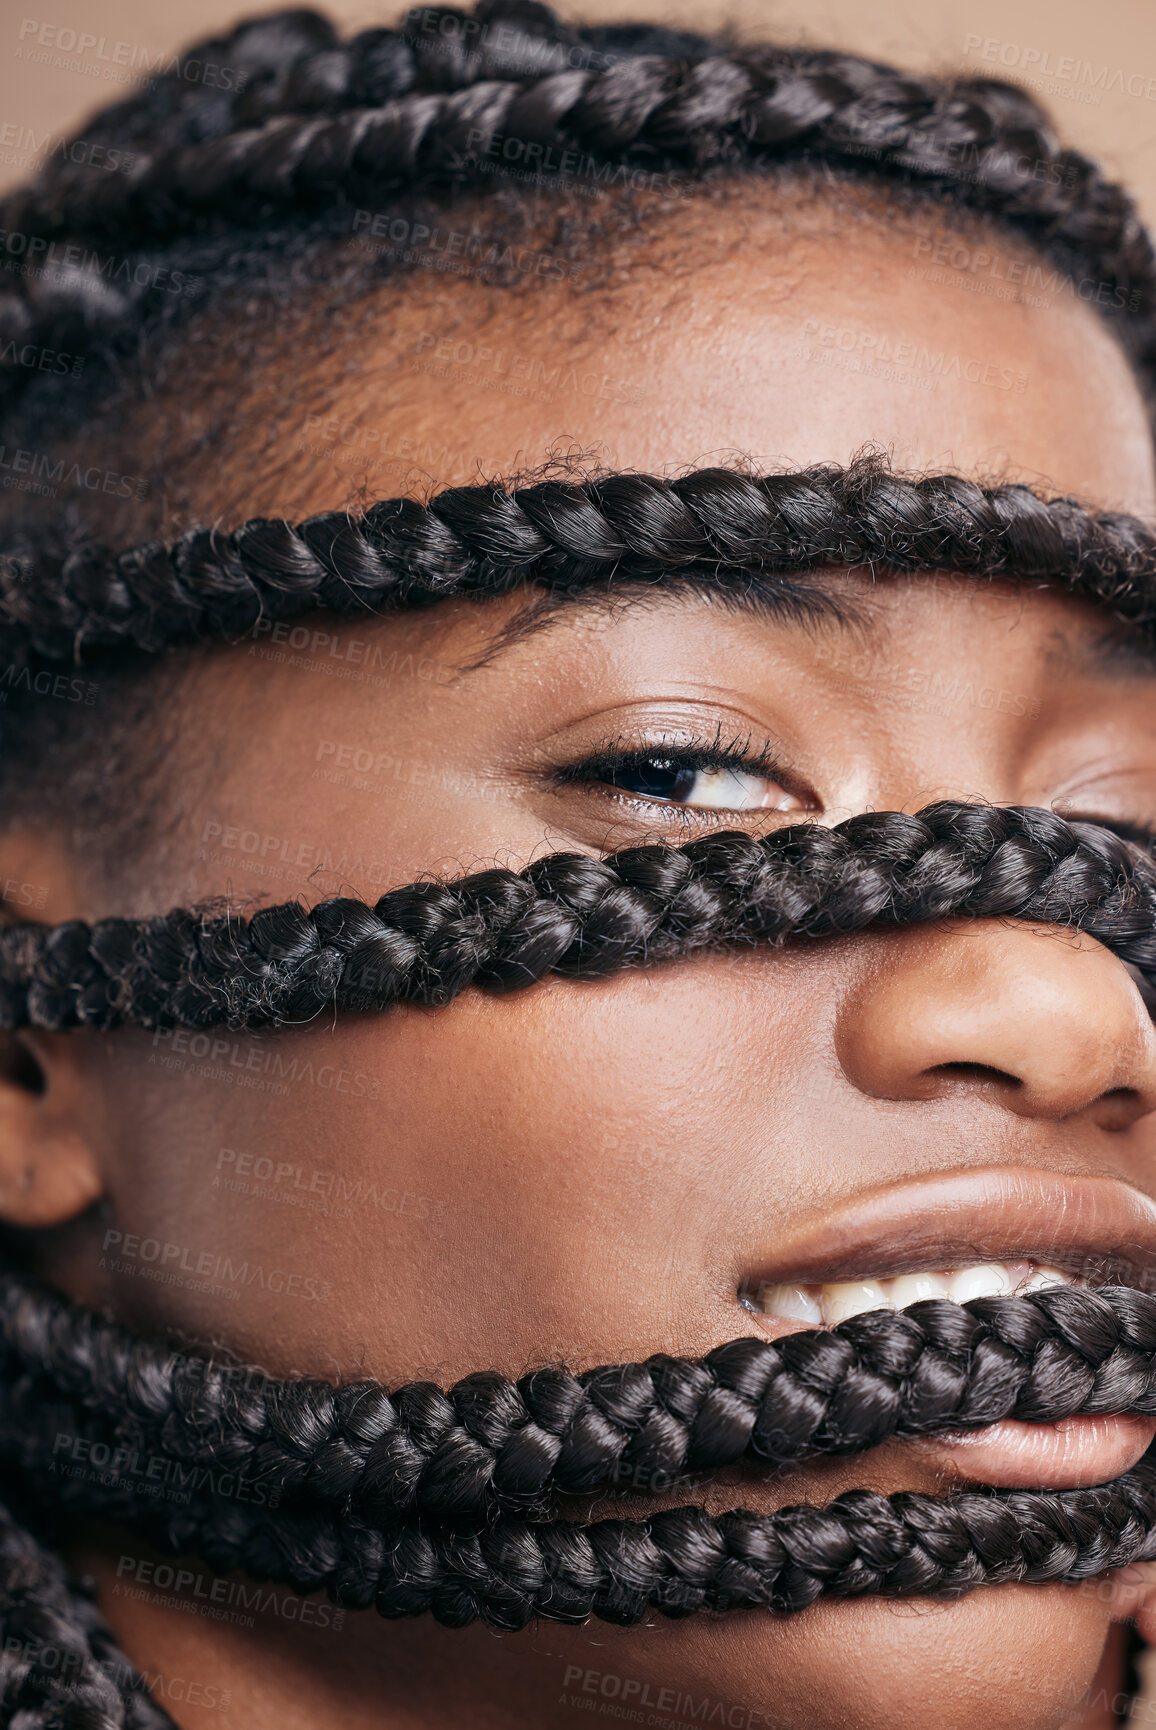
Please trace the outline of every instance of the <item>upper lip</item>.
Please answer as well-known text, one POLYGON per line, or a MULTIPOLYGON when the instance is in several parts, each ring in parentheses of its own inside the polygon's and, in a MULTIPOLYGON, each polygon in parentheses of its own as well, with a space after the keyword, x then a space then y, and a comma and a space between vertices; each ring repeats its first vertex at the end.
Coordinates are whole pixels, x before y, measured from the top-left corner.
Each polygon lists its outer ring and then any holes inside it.
POLYGON ((898 1274, 1016 1259, 1053 1266, 1097 1285, 1117 1283, 1156 1291, 1156 1202, 1121 1179, 1098 1175, 1079 1175, 1028 1168, 1002 1167, 937 1173, 880 1188, 807 1219, 776 1242, 772 1251, 752 1271, 751 1284, 817 1283, 887 1277, 898 1274))

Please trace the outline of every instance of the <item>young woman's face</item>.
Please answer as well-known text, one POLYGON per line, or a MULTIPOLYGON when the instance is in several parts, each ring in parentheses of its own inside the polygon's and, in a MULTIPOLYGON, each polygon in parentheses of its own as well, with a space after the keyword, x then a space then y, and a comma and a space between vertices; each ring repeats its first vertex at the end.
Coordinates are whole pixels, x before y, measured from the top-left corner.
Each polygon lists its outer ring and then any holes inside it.
MULTIPOLYGON (((134 1325, 227 1344, 273 1371, 404 1379, 702 1351, 737 1335, 800 1325, 741 1305, 764 1285, 807 1285, 829 1312, 860 1300, 836 1287, 979 1264, 1055 1263, 1076 1274, 1118 1251, 1138 1284, 1156 1261, 1156 1036, 1128 970, 1097 943, 1013 922, 955 921, 769 954, 707 956, 590 985, 553 980, 503 999, 469 992, 448 1008, 326 1021, 286 1033, 36 1038, 57 1132, 42 1132, 13 1216, 53 1224, 99 1188, 107 1205, 55 1236, 49 1271, 77 1296, 109 1301, 134 1325)), ((1154 667, 1126 649, 1107 614, 1054 592, 839 572, 822 579, 843 614, 817 624, 657 588, 640 603, 569 605, 528 633, 496 640, 522 601, 453 606, 373 624, 318 617, 200 657, 184 694, 186 723, 172 770, 179 820, 118 906, 44 840, 11 859, 54 885, 47 917, 145 911, 226 892, 262 903, 348 891, 370 897, 418 876, 739 827, 753 831, 955 798, 1041 806, 1118 825, 1156 824, 1154 667)), ((1095 315, 1068 295, 981 299, 966 269, 925 278, 926 234, 849 219, 784 234, 753 194, 719 209, 693 205, 589 298, 549 284, 515 297, 458 276, 410 284, 336 357, 252 381, 258 462, 222 440, 216 465, 189 484, 203 515, 299 514, 342 504, 362 478, 376 496, 414 488, 413 461, 439 484, 540 463, 553 445, 656 473, 745 453, 760 466, 846 460, 868 440, 892 448, 897 466, 1026 479, 1140 513, 1153 509, 1150 441, 1129 369, 1095 315)), ((212 1628, 213 1664, 243 1689, 259 1669, 280 1725, 330 1723, 336 1689, 348 1724, 568 1724, 609 1676, 723 1705, 722 1723, 803 1727, 974 1726, 1056 1726, 1076 1716, 1115 1609, 1109 1593, 1038 1587, 985 1590, 956 1605, 822 1604, 786 1623, 756 1613, 623 1630, 550 1628, 506 1639, 350 1617, 343 1631, 212 1628)), ((765 1482, 733 1480, 691 1493, 714 1508, 827 1498, 847 1485, 941 1489, 975 1466, 943 1446, 919 1443, 765 1482)), ((132 1652, 210 1637, 175 1611, 117 1597, 106 1605, 132 1652)), ((1105 1478, 1137 1458, 1152 1430, 1135 1422, 1101 1443, 1105 1478)))

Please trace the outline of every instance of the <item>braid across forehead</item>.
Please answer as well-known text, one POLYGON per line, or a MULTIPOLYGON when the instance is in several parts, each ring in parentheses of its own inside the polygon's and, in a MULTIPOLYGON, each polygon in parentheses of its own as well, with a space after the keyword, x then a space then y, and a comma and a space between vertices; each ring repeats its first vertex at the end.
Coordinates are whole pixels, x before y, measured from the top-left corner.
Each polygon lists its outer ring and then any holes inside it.
POLYGON ((0 651, 12 666, 37 655, 60 661, 125 647, 153 651, 203 638, 238 637, 263 623, 317 610, 370 614, 459 596, 485 598, 528 584, 550 591, 595 593, 709 575, 716 588, 789 585, 790 574, 833 566, 904 572, 950 570, 981 578, 1052 584, 1100 602, 1143 635, 1156 626, 1156 533, 1126 513, 1090 511, 1071 498, 1049 499, 1022 485, 982 486, 949 473, 915 479, 896 474, 879 457, 866 457, 844 468, 829 464, 762 478, 717 467, 666 480, 642 474, 613 474, 581 484, 554 480, 515 489, 496 484, 446 489, 424 504, 407 497, 381 501, 362 513, 326 512, 298 524, 257 518, 230 532, 197 528, 171 544, 149 542, 117 553, 80 533, 69 543, 18 541, 0 562, 0 651))

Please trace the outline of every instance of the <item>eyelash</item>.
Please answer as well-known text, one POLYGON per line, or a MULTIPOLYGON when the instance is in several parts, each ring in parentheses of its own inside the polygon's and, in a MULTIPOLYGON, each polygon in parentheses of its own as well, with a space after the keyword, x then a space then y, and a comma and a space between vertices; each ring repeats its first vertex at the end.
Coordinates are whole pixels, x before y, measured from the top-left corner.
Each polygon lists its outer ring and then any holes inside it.
POLYGON ((632 794, 612 787, 606 777, 627 769, 645 767, 659 757, 679 767, 694 770, 730 769, 779 781, 785 767, 769 737, 755 750, 751 734, 724 739, 721 722, 712 741, 670 743, 660 739, 643 746, 620 735, 602 742, 580 761, 556 769, 553 778, 556 786, 571 786, 584 783, 592 793, 600 788, 622 802, 652 809, 656 806, 687 826, 712 822, 721 827, 734 827, 745 815, 738 810, 689 807, 632 794))
MULTIPOLYGON (((730 769, 781 781, 785 766, 769 737, 758 750, 752 747, 751 734, 724 739, 721 723, 710 743, 684 740, 676 745, 660 740, 642 746, 621 735, 606 739, 579 761, 556 769, 552 778, 558 787, 585 784, 591 793, 600 788, 621 802, 650 809, 659 806, 670 819, 689 827, 704 824, 732 827, 743 818, 741 811, 686 806, 633 794, 611 787, 607 777, 625 769, 644 767, 659 756, 680 768, 701 770, 730 769)), ((1156 852, 1156 828, 1088 815, 1078 820, 1095 823, 1147 852, 1156 852)))

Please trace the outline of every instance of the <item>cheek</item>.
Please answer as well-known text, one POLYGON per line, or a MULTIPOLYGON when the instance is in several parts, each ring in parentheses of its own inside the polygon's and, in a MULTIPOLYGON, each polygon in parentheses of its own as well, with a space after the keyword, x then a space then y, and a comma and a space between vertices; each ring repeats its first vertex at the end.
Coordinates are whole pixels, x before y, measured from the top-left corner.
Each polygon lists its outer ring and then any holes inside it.
MULTIPOLYGON (((767 1148, 797 1116, 800 1070, 823 1037, 824 993, 790 964, 723 956, 586 985, 557 981, 500 999, 469 993, 447 1009, 344 1019, 336 1030, 226 1037, 206 1054, 187 1040, 155 1048, 148 1036, 122 1043, 103 1080, 114 1241, 91 1245, 122 1312, 138 1326, 179 1325, 227 1340, 278 1372, 338 1365, 384 1377, 461 1375, 484 1365, 642 1357, 660 1345, 696 1351, 739 1330, 732 1251, 755 1172, 765 1193, 767 1148), (779 991, 769 996, 765 968, 775 968, 779 991)), ((817 1179, 797 1166, 784 1154, 770 1186, 799 1206, 817 1179)))
MULTIPOLYGON (((137 1328, 177 1327, 225 1343, 274 1372, 449 1381, 487 1364, 513 1371, 561 1357, 580 1362, 637 1359, 660 1347, 690 1354, 739 1332, 725 1254, 761 1190, 764 1222, 815 1204, 814 1136, 798 1133, 798 1082, 828 1047, 834 991, 815 957, 713 958, 587 987, 557 982, 500 1000, 469 993, 450 1009, 343 1020, 339 1028, 239 1041, 199 1074, 149 1065, 150 1041, 141 1039, 134 1073, 106 1071, 105 1109, 115 1226, 138 1247, 102 1257, 117 1307, 137 1328), (175 1254, 141 1258, 146 1236, 175 1254), (799 1150, 768 1162, 776 1137, 799 1150), (284 1089, 280 1094, 240 1081, 244 1073, 284 1089), (210 1278, 194 1272, 203 1254, 212 1257, 210 1278)), ((1084 1709, 1112 1610, 1092 1581, 1084 1586, 982 1590, 954 1605, 931 1602, 823 1604, 791 1620, 746 1616, 628 1629, 549 1629, 552 1712, 570 1664, 683 1698, 683 1719, 708 1706, 708 1721, 758 1730, 992 1730, 1055 1730, 1084 1709)))

